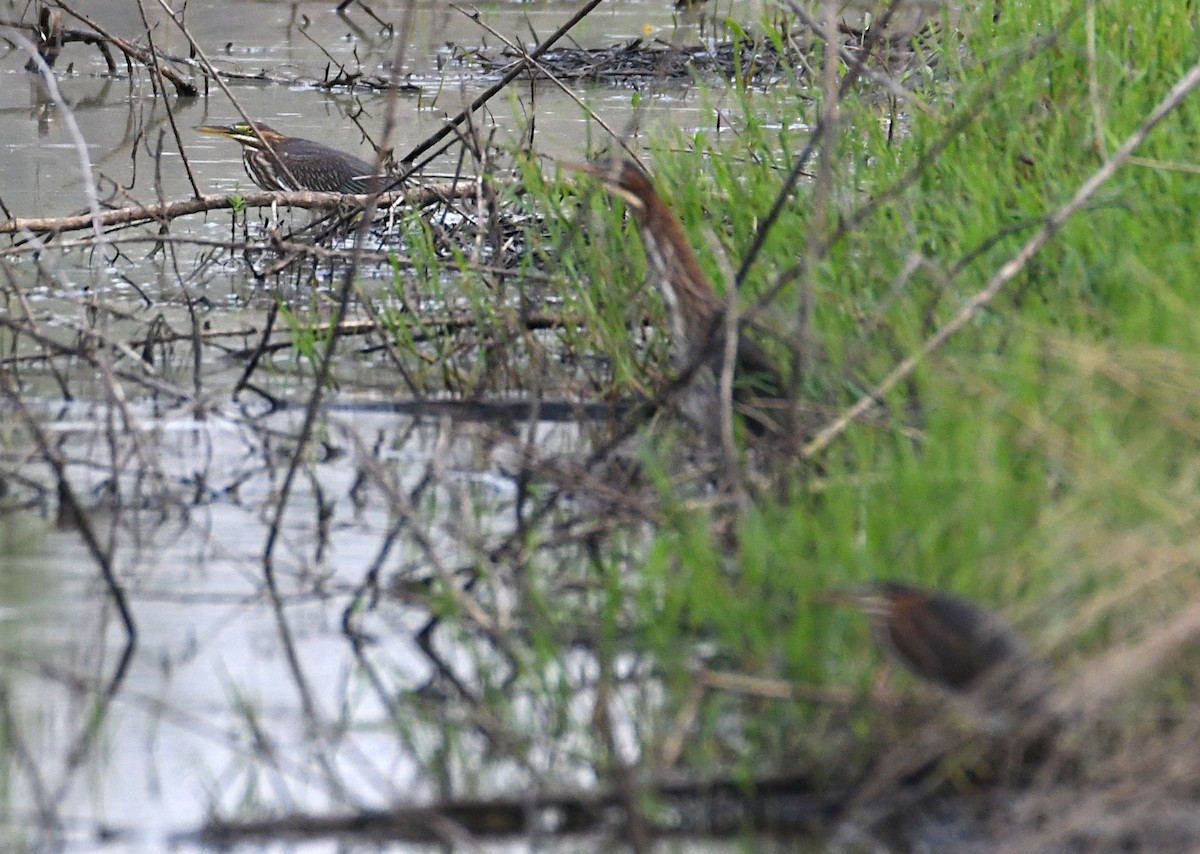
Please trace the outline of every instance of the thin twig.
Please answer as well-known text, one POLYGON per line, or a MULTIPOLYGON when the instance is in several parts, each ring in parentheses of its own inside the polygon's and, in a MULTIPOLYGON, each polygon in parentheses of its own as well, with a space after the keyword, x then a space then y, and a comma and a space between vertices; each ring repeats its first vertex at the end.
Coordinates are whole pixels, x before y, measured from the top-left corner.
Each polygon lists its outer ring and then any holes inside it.
POLYGON ((604 1, 602 0, 589 0, 585 5, 545 40, 528 53, 527 57, 517 62, 514 67, 498 81, 482 93, 463 110, 435 133, 408 152, 399 162, 406 164, 411 163, 450 134, 473 113, 505 89, 510 83, 524 72, 531 61, 537 59, 604 1))
POLYGON ((825 427, 802 448, 801 457, 807 460, 826 449, 852 422, 872 409, 900 382, 909 376, 919 364, 960 330, 1016 276, 1036 253, 1056 234, 1070 217, 1084 206, 1141 144, 1157 124, 1173 111, 1200 82, 1200 62, 1191 68, 1104 164, 1083 183, 1068 202, 1049 215, 1045 225, 1023 245, 1019 251, 993 275, 986 285, 966 302, 960 310, 923 343, 918 350, 903 360, 882 381, 825 427))

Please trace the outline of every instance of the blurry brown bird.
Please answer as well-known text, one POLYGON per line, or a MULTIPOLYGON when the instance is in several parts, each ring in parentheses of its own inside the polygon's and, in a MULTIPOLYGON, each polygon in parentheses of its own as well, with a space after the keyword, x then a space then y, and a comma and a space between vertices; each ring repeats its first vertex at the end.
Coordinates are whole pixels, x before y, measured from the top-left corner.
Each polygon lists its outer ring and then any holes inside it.
MULTIPOLYGON (((724 306, 706 277, 678 218, 658 195, 646 174, 632 160, 591 163, 563 163, 563 167, 595 176, 608 192, 624 200, 638 223, 651 273, 662 295, 669 319, 673 366, 681 373, 703 366, 719 370, 724 350, 724 306)), ((734 400, 752 432, 760 434, 779 427, 763 409, 786 399, 785 386, 775 365, 760 345, 739 333, 734 366, 735 377, 734 400)), ((700 406, 701 412, 687 413, 711 422, 713 407, 700 406)))
POLYGON ((850 590, 830 590, 820 595, 820 601, 853 605, 869 615, 876 639, 916 675, 975 701, 978 710, 988 715, 1016 712, 1023 717, 1047 712, 1045 703, 1052 687, 1049 675, 1012 628, 998 616, 956 596, 896 582, 881 582, 850 590))

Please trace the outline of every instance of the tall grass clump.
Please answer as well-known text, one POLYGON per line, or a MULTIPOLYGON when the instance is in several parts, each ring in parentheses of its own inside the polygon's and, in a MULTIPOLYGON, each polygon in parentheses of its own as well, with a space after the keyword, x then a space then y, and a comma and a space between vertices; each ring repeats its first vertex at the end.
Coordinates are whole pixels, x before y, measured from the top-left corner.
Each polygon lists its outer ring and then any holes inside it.
MULTIPOLYGON (((1196 234, 1200 179, 1190 165, 1200 107, 1193 96, 1162 123, 1137 154, 983 309, 815 460, 777 467, 767 477, 773 488, 751 489, 749 503, 670 497, 683 510, 665 514, 639 576, 644 638, 671 667, 694 673, 697 642, 719 651, 709 665, 809 685, 868 685, 877 663, 861 619, 811 602, 818 589, 874 578, 894 578, 953 591, 1007 614, 1070 685, 1089 655, 1149 633, 1161 615, 1198 594, 1185 568, 1195 560, 1200 383, 1196 382, 1200 254, 1196 234)), ((835 130, 819 143, 741 286, 738 304, 785 343, 809 335, 819 359, 801 390, 834 391, 828 418, 863 394, 960 310, 1105 160, 1187 70, 1196 53, 1188 10, 1179 4, 1053 4, 1005 4, 997 22, 990 8, 926 39, 907 64, 871 70, 897 83, 903 97, 864 77, 839 98, 835 130)), ((832 94, 820 87, 823 53, 817 48, 809 66, 764 89, 741 82, 705 94, 727 131, 659 139, 649 157, 660 191, 679 215, 715 284, 727 288, 832 94)), ((643 312, 662 328, 659 300, 652 288, 628 289, 643 273, 640 245, 608 201, 585 198, 564 278, 615 365, 614 382, 637 382, 624 324, 643 312)), ((737 719, 756 762, 793 768, 797 757, 831 757, 847 732, 863 732, 880 713, 859 707, 862 719, 814 702, 749 701, 713 696, 698 718, 726 738, 737 719)), ((729 760, 704 737, 692 743, 697 761, 729 760)), ((680 677, 674 702, 683 705, 695 684, 680 677)), ((915 685, 901 676, 895 690, 907 695, 915 685)))

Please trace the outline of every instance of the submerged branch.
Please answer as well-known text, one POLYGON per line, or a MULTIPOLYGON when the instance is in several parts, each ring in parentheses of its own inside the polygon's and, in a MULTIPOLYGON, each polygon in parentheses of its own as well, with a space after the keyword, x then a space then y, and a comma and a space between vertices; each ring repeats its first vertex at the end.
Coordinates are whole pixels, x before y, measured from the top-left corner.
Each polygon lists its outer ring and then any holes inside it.
MULTIPOLYGON (((199 831, 179 838, 214 846, 226 846, 261 839, 309 839, 353 835, 393 841, 432 842, 445 841, 447 826, 480 838, 514 838, 537 832, 555 836, 603 832, 622 834, 628 829, 615 826, 621 796, 615 792, 546 794, 532 797, 445 801, 425 807, 403 806, 388 810, 355 812, 341 815, 289 814, 254 820, 228 822, 215 819, 199 831)), ((727 780, 669 783, 663 781, 652 787, 656 797, 669 806, 665 818, 655 819, 652 831, 657 836, 675 836, 702 833, 726 837, 743 831, 747 820, 760 830, 785 835, 807 834, 826 823, 836 814, 837 799, 819 794, 812 781, 799 775, 750 781, 727 780)))
MULTIPOLYGON (((103 226, 126 225, 159 220, 169 220, 182 216, 213 210, 264 207, 275 205, 313 209, 353 209, 365 206, 370 196, 303 191, 291 192, 256 191, 242 194, 211 194, 153 205, 137 205, 101 212, 98 223, 103 226)), ((478 192, 478 181, 467 179, 444 184, 426 185, 411 191, 387 193, 378 197, 378 206, 400 203, 420 206, 456 198, 469 198, 478 192)), ((0 234, 35 233, 57 233, 86 229, 92 225, 92 217, 89 213, 55 218, 15 218, 0 222, 0 234)))

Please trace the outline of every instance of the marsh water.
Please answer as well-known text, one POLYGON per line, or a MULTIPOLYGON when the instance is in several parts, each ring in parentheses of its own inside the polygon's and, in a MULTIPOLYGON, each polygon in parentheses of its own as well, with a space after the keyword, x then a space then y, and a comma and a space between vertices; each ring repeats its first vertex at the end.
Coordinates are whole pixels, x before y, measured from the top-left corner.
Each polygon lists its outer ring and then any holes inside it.
MULTIPOLYGON (((417 639, 429 625, 428 610, 409 605, 431 573, 450 572, 518 525, 512 445, 490 423, 394 411, 387 405, 401 387, 383 358, 364 354, 318 415, 319 456, 291 482, 286 512, 274 515, 302 405, 272 413, 255 397, 228 398, 243 362, 214 358, 203 365, 204 387, 186 407, 151 385, 133 385, 121 401, 89 365, 50 368, 16 353, 24 404, 4 404, 5 469, 0 618, 0 715, 5 733, 5 832, 15 847, 42 850, 156 851, 201 844, 187 836, 213 816, 333 812, 421 802, 449 791, 504 792, 531 769, 500 766, 472 780, 470 707, 443 726, 433 715, 398 733, 390 697, 421 694, 438 666, 417 639), (34 420, 60 456, 128 600, 138 640, 127 662, 125 627, 92 550, 47 487, 55 474, 22 425, 34 420), (432 474, 437 485, 421 495, 421 532, 414 543, 394 547, 398 497, 432 474), (452 746, 446 728, 463 730, 452 746)), ((500 48, 498 39, 454 4, 443 2, 351 4, 339 15, 333 2, 192 1, 183 17, 215 68, 244 75, 227 83, 246 113, 281 130, 372 157, 362 132, 377 134, 393 92, 319 85, 340 68, 383 80, 402 62, 399 131, 387 143, 399 158, 495 80, 470 58, 477 47, 500 48)), ((0 60, 0 195, 7 217, 56 217, 86 211, 89 182, 111 206, 191 195, 172 121, 202 192, 234 193, 250 188, 236 143, 193 133, 196 125, 236 121, 239 113, 215 85, 200 97, 163 99, 147 73, 109 75, 95 47, 69 42, 55 65, 59 98, 23 68, 28 55, 13 41, 0 60)), ((261 286, 235 258, 198 262, 204 250, 152 253, 146 245, 112 251, 89 246, 70 251, 12 254, 4 271, 25 302, 9 301, 6 312, 27 313, 60 330, 81 327, 97 298, 116 324, 181 323, 201 306, 205 329, 245 330, 230 346, 250 346, 278 294, 261 286)), ((534 148, 546 163, 583 157, 604 137, 596 116, 628 139, 671 128, 717 133, 690 86, 574 85, 567 91, 540 81, 492 101, 485 117, 499 144, 515 144, 536 101, 534 148)), ((641 38, 688 45, 710 38, 702 14, 678 14, 667 0, 612 0, 571 34, 575 45, 599 47, 641 38)), ((161 54, 188 56, 193 48, 156 1, 91 0, 80 9, 115 35, 143 44, 148 27, 161 54)), ((487 26, 527 46, 562 25, 579 2, 486 3, 479 12, 487 26)), ((548 737, 528 750, 538 776, 563 788, 593 783, 584 765, 548 737)), ((584 439, 574 425, 545 420, 520 438, 544 452, 579 446, 584 439)), ((223 212, 191 217, 175 233, 221 240, 239 227, 223 212)), ((283 365, 270 381, 277 399, 304 402, 303 375, 283 365)), ((435 646, 463 672, 486 672, 487 658, 435 637, 435 646)), ((282 840, 253 843, 253 850, 342 851, 341 842, 282 840)), ((162 378, 186 387, 195 366, 166 362, 162 378)), ((31 14, 21 2, 0 5, 8 23, 31 14)), ((388 287, 390 273, 364 271, 366 287, 388 287)), ((453 175, 459 161, 447 153, 433 169, 453 175)), ((721 850, 717 842, 696 843, 692 850, 721 850)), ((591 709, 581 701, 572 712, 585 720, 591 709)))
MULTIPOLYGON (((290 639, 284 643, 261 570, 272 496, 280 487, 276 455, 300 422, 295 410, 267 419, 220 398, 242 368, 218 361, 203 367, 212 399, 197 408, 175 409, 149 394, 116 410, 85 370, 64 385, 35 366, 21 376, 31 413, 68 461, 68 474, 111 554, 136 625, 137 646, 118 687, 106 697, 127 638, 95 561, 73 525, 55 523, 60 510, 27 485, 10 481, 6 493, 21 507, 4 515, 1 702, 7 738, 6 835, 14 848, 156 852, 213 816, 380 807, 436 796, 424 767, 441 734, 415 729, 398 739, 380 695, 364 686, 342 620, 375 563, 389 576, 417 556, 388 554, 389 513, 356 486, 366 459, 385 460, 397 485, 411 484, 435 463, 451 488, 428 523, 433 549, 451 566, 459 557, 454 513, 503 528, 513 488, 484 437, 489 430, 351 406, 323 413, 320 427, 330 454, 297 483, 281 525, 274 560, 290 639)), ((247 113, 285 132, 372 157, 356 125, 377 134, 391 93, 317 87, 335 65, 386 79, 397 56, 414 91, 401 95, 399 131, 390 143, 397 155, 436 130, 494 79, 456 55, 497 40, 449 2, 379 2, 337 13, 333 3, 188 2, 186 24, 215 67, 265 79, 230 80, 230 89, 247 113)), ((12 217, 53 217, 87 210, 87 167, 109 204, 182 198, 191 193, 164 100, 145 73, 110 75, 94 47, 70 42, 55 67, 64 110, 36 77, 23 70, 27 54, 11 45, 0 63, 0 197, 12 217)), ((84 295, 101 298, 115 315, 177 319, 188 312, 177 275, 196 261, 130 248, 109 264, 96 249, 11 258, 5 267, 35 315, 69 324, 86 312, 84 295)), ((582 157, 596 126, 572 98, 579 97, 621 133, 630 133, 632 89, 592 85, 568 93, 539 83, 535 148, 548 159, 582 157)), ((235 192, 249 187, 236 143, 195 134, 191 127, 239 119, 224 93, 211 86, 206 96, 168 101, 201 192, 235 192)), ((428 682, 430 665, 412 639, 427 617, 398 601, 369 612, 361 629, 387 692, 402 694, 428 682)), ((699 39, 698 24, 679 23, 666 2, 614 2, 588 20, 572 37, 599 46, 639 37, 699 39)), ((209 327, 256 327, 275 294, 260 291, 244 269, 232 263, 209 268, 197 286, 209 327)), ((102 0, 81 10, 114 34, 145 45, 147 24, 163 54, 187 55, 191 47, 158 3, 102 0)), ((576 2, 489 3, 482 20, 514 40, 546 35, 570 17, 576 2)), ((642 102, 637 122, 683 126, 699 119, 685 91, 674 89, 642 102)), ((6 469, 49 480, 50 473, 15 428, 20 414, 6 406, 6 469)), ((397 383, 367 366, 341 399, 387 399, 397 383)), ((487 114, 503 141, 521 122, 519 96, 494 100, 487 114)), ((229 216, 192 217, 184 233, 220 238, 230 233, 229 216)), ((569 426, 541 424, 538 444, 567 446, 578 440, 569 426)), ((292 841, 279 850, 334 850, 336 843, 292 841)), ((24 4, 5 3, 4 18, 31 17, 24 4)), ((482 792, 503 790, 503 775, 472 787, 482 792)), ((274 389, 287 395, 285 371, 274 389)))

